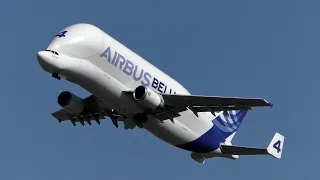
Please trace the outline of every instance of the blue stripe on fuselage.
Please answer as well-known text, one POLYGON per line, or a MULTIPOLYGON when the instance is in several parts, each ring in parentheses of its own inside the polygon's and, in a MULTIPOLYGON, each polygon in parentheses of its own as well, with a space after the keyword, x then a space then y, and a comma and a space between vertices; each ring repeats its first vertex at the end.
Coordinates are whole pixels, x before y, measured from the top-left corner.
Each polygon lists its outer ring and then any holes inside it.
POLYGON ((229 111, 227 116, 223 113, 222 113, 213 119, 212 121, 214 125, 205 133, 202 135, 197 139, 191 142, 185 144, 179 145, 177 145, 177 147, 194 152, 203 153, 214 151, 220 147, 220 143, 225 142, 225 139, 232 134, 237 131, 239 127, 247 112, 247 110, 243 111, 235 111, 237 112, 229 111), (230 121, 232 122, 227 122, 230 121))
POLYGON ((197 139, 188 143, 180 145, 176 145, 177 147, 190 151, 194 152, 203 153, 211 152, 219 148, 221 142, 224 142, 224 139, 219 138, 220 136, 215 126, 213 126, 205 133, 197 139))

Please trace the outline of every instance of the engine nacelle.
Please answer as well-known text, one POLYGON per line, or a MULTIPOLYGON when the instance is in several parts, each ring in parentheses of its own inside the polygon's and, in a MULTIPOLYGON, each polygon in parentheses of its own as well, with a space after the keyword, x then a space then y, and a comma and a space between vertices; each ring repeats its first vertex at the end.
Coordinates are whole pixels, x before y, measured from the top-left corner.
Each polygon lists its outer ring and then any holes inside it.
POLYGON ((163 99, 161 95, 155 92, 147 87, 143 86, 138 86, 135 90, 133 94, 134 99, 138 102, 145 107, 149 109, 163 108, 164 106, 164 104, 163 99))
POLYGON ((69 112, 75 115, 77 115, 81 113, 84 109, 84 104, 83 99, 75 95, 70 92, 66 91, 65 91, 61 93, 60 94, 58 97, 58 101, 59 105, 69 112))

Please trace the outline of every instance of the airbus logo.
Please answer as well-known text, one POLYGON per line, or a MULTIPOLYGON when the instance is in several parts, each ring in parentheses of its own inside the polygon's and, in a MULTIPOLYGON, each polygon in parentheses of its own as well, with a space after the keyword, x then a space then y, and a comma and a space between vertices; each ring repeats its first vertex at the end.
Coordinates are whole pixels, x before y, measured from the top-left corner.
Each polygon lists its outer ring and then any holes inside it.
POLYGON ((135 81, 140 81, 141 85, 146 86, 150 86, 156 90, 161 93, 170 94, 175 94, 177 93, 173 89, 168 87, 165 83, 161 81, 157 78, 152 76, 151 73, 148 72, 142 68, 140 68, 137 64, 136 66, 133 62, 126 58, 116 51, 112 52, 111 48, 109 47, 99 56, 106 58, 109 63, 116 67, 118 67, 120 71, 121 71, 127 75, 132 77, 135 81))

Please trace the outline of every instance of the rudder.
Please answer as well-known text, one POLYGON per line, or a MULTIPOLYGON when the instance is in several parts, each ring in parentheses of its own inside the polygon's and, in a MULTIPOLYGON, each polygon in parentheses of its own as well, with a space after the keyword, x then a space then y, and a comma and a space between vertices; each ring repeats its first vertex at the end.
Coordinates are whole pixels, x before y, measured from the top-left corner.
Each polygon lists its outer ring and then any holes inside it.
POLYGON ((220 142, 224 142, 228 137, 228 140, 230 143, 234 135, 240 126, 244 118, 247 113, 247 110, 233 110, 231 111, 226 112, 228 113, 222 112, 212 121, 214 125, 213 128, 215 129, 213 130, 217 132, 216 134, 219 136, 218 139, 220 142))

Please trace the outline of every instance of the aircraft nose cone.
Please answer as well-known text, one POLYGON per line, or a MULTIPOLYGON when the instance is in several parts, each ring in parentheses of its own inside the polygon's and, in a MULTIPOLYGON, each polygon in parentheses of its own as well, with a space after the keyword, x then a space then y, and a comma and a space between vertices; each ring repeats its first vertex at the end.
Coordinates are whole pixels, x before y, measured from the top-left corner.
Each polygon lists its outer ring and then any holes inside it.
POLYGON ((51 56, 50 52, 44 51, 41 51, 37 52, 37 58, 40 65, 44 70, 48 72, 53 73, 54 69, 56 68, 51 56))
POLYGON ((46 56, 46 52, 44 51, 41 51, 37 52, 37 57, 38 61, 45 61, 46 56))

